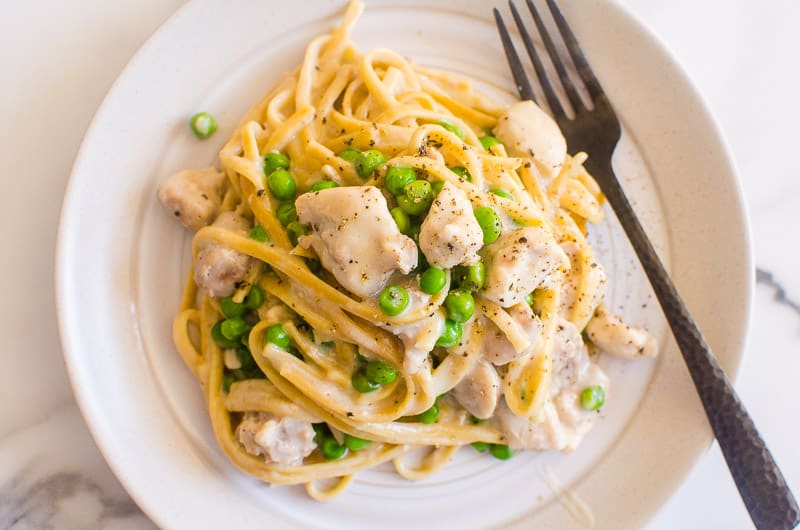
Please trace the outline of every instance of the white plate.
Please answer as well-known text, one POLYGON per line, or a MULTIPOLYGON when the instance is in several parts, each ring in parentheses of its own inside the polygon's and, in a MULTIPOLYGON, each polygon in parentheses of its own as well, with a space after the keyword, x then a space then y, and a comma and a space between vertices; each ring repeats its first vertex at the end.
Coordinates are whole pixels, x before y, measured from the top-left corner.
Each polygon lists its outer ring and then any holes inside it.
MULTIPOLYGON (((295 487, 270 488, 237 471, 216 448, 200 390, 172 347, 169 330, 188 265, 188 235, 155 203, 156 184, 177 168, 209 165, 242 114, 284 72, 300 62, 305 43, 337 22, 343 0, 317 0, 300 3, 209 1, 190 3, 169 20, 128 65, 98 111, 75 164, 63 208, 57 262, 58 308, 66 361, 78 401, 102 453, 132 496, 159 525, 169 528, 226 528, 308 526, 363 528, 520 526, 564 529, 582 526, 562 505, 541 475, 550 473, 575 490, 593 512, 597 528, 634 528, 641 525, 677 486, 712 439, 685 368, 632 254, 613 219, 591 233, 612 280, 611 303, 664 338, 661 356, 656 362, 602 361, 613 382, 603 419, 574 455, 524 453, 504 464, 465 448, 442 473, 419 483, 404 482, 385 468, 361 473, 347 494, 328 504, 316 504, 295 487), (221 129, 208 142, 194 140, 185 123, 199 109, 216 115, 221 129)), ((720 134, 686 78, 657 41, 620 7, 607 1, 563 0, 565 12, 628 130, 614 160, 619 174, 680 289, 723 365, 733 374, 741 358, 750 305, 752 271, 750 246, 741 193, 720 134)), ((422 64, 448 68, 475 78, 489 89, 508 93, 513 88, 486 2, 371 0, 353 38, 361 48, 390 47, 422 64)))

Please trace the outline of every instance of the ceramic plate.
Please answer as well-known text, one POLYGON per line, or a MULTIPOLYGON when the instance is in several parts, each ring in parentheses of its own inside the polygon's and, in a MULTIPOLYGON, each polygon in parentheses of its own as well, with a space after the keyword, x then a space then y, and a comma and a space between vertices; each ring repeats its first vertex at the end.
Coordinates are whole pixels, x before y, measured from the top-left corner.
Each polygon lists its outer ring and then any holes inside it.
MULTIPOLYGON (((233 468, 216 447, 200 390, 172 346, 170 329, 189 262, 190 235, 162 211, 155 198, 157 184, 177 168, 208 166, 244 112, 284 72, 300 63, 305 45, 314 35, 329 31, 343 11, 344 1, 266 2, 208 0, 190 3, 173 16, 143 47, 121 75, 98 112, 78 155, 63 207, 57 262, 58 308, 66 362, 80 406, 103 454, 131 495, 159 526, 170 528, 330 527, 351 528, 459 528, 482 527, 579 528, 593 521, 597 528, 633 529, 642 525, 676 488, 712 438, 687 373, 648 286, 612 214, 590 234, 611 279, 610 305, 661 338, 661 353, 656 361, 627 362, 602 358, 613 385, 597 426, 574 454, 526 452, 504 463, 465 447, 441 473, 415 484, 398 478, 388 466, 360 473, 346 494, 325 505, 309 500, 300 487, 268 487, 233 468), (195 140, 187 126, 188 117, 201 109, 215 114, 221 129, 208 141, 195 140)), ((719 132, 685 76, 655 39, 617 4, 596 0, 563 0, 563 8, 619 114, 626 130, 613 161, 630 197, 704 333, 729 373, 735 373, 743 348, 751 297, 751 255, 741 192, 719 132)), ((448 69, 474 79, 484 89, 511 102, 513 88, 489 9, 485 1, 371 1, 352 37, 360 48, 389 47, 421 64, 448 69)))

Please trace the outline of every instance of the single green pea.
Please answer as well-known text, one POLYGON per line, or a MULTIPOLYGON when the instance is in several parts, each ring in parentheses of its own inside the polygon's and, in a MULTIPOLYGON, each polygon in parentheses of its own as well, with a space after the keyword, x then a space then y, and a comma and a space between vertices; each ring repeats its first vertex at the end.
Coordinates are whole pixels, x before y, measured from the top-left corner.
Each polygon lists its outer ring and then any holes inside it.
POLYGON ((503 189, 499 188, 495 188, 490 190, 490 192, 500 197, 514 201, 515 200, 513 196, 507 191, 503 189))
POLYGON ((436 345, 441 347, 448 348, 456 346, 460 343, 462 336, 462 328, 461 324, 450 320, 445 320, 444 329, 442 334, 437 341, 436 345))
POLYGON ((379 384, 370 380, 363 369, 358 369, 351 377, 351 383, 354 389, 360 393, 368 393, 381 388, 379 384))
POLYGON ((269 175, 278 169, 288 169, 290 166, 290 160, 286 155, 277 151, 273 151, 265 155, 264 160, 264 174, 269 175))
POLYGON ((206 112, 201 112, 193 115, 190 120, 190 127, 197 138, 202 139, 208 139, 217 129, 217 123, 214 117, 210 114, 206 112))
POLYGON ((229 339, 223 335, 221 330, 222 324, 225 320, 221 320, 214 325, 211 330, 211 334, 213 339, 220 347, 225 348, 236 348, 239 343, 235 340, 229 339))
POLYGON ((245 371, 249 371, 257 366, 253 357, 251 353, 248 348, 244 347, 237 347, 235 351, 237 358, 241 365, 241 369, 245 371))
POLYGON ((288 349, 291 344, 291 337, 281 324, 274 324, 267 329, 266 336, 266 341, 283 349, 288 349))
POLYGON ((491 444, 486 442, 475 442, 471 444, 473 448, 482 453, 484 453, 490 450, 491 444))
POLYGON ((417 416, 417 420, 422 423, 427 424, 431 424, 436 422, 438 418, 440 411, 438 405, 434 404, 428 409, 422 413, 417 416))
POLYGON ((223 336, 228 339, 234 341, 239 339, 248 331, 250 327, 244 319, 239 317, 234 318, 230 318, 223 320, 220 329, 223 336))
POLYGON ((267 178, 267 185, 272 194, 279 200, 289 200, 294 198, 296 191, 296 183, 293 176, 289 172, 284 169, 277 169, 270 174, 267 178))
POLYGON ((320 448, 324 458, 327 460, 335 460, 344 457, 347 452, 347 447, 338 443, 335 438, 331 437, 325 437, 322 441, 320 448))
POLYGON ((485 206, 474 209, 474 215, 483 232, 483 240, 484 244, 489 244, 496 240, 499 236, 502 230, 502 224, 499 216, 495 210, 488 206, 485 206))
POLYGON ((410 219, 407 213, 400 207, 395 207, 390 210, 390 213, 397 226, 399 231, 403 234, 408 234, 411 228, 411 224, 410 219))
POLYGON ((244 302, 244 307, 248 309, 253 310, 257 309, 264 303, 265 297, 263 289, 257 285, 253 285, 245 297, 244 302))
POLYGON ((527 293, 529 294, 525 295, 524 300, 525 301, 527 305, 532 306, 534 302, 534 300, 533 293, 527 293))
POLYGON ((464 139, 464 132, 458 127, 450 123, 443 121, 439 121, 438 124, 439 125, 448 131, 454 134, 462 140, 464 139))
POLYGON ((309 190, 312 192, 320 191, 326 189, 334 188, 339 187, 337 183, 331 180, 320 180, 312 185, 309 190))
POLYGON ((421 290, 427 294, 433 295, 441 291, 446 286, 446 274, 441 268, 435 267, 430 267, 420 277, 419 282, 421 290))
POLYGON ((451 168, 450 168, 452 172, 467 181, 472 181, 471 175, 465 167, 461 166, 456 166, 451 168))
POLYGON ((439 181, 434 182, 432 185, 432 189, 435 195, 438 195, 441 191, 444 185, 444 181, 439 180, 439 181))
POLYGON ((386 287, 380 294, 379 299, 379 304, 383 312, 390 316, 396 316, 402 313, 408 306, 410 302, 409 296, 407 291, 404 287, 396 285, 386 287))
POLYGON ((491 135, 486 135, 479 138, 479 140, 484 149, 488 151, 492 146, 497 145, 501 143, 497 138, 491 135))
POLYGON ((276 216, 282 226, 286 226, 290 223, 297 220, 297 213, 295 205, 293 202, 281 202, 276 210, 276 216))
POLYGON ((479 418, 471 414, 469 419, 471 423, 476 425, 479 424, 483 423, 487 420, 479 418))
POLYGON ((417 179, 415 169, 408 167, 394 166, 387 169, 385 180, 385 187, 391 194, 396 196, 401 194, 406 186, 417 179))
POLYGON ((423 180, 417 180, 410 183, 403 188, 403 194, 397 197, 398 204, 404 211, 410 215, 421 215, 429 208, 434 198, 434 194, 430 182, 423 180))
POLYGON ((378 150, 368 150, 361 153, 354 163, 357 174, 363 179, 367 179, 373 175, 374 171, 384 164, 387 160, 386 156, 378 150))
POLYGON ((222 313, 228 318, 241 317, 244 313, 246 308, 243 304, 239 303, 233 301, 232 297, 228 296, 228 297, 222 299, 220 304, 222 313))
POLYGON ((461 290, 453 290, 445 297, 444 306, 446 310, 448 319, 454 322, 463 323, 470 319, 474 312, 475 301, 472 295, 469 291, 461 290))
POLYGON ((353 163, 358 159, 362 152, 354 148, 347 148, 340 152, 338 156, 348 162, 353 163))
POLYGON ((360 438, 348 434, 344 434, 344 440, 343 440, 345 447, 352 451, 358 451, 370 445, 373 441, 360 438))
POLYGON ((602 407, 605 400, 604 388, 596 385, 585 388, 582 392, 580 396, 581 405, 585 410, 594 411, 602 407))
POLYGON ((365 374, 369 380, 382 386, 394 382, 397 378, 397 370, 389 364, 379 360, 370 360, 365 367, 365 374))
POLYGON ((331 435, 328 425, 325 423, 313 423, 312 427, 315 432, 314 441, 315 443, 320 444, 325 437, 330 437, 331 435))
POLYGON ((478 291, 483 288, 486 278, 486 270, 483 262, 479 262, 472 265, 457 267, 454 271, 455 280, 460 288, 470 291, 478 291))
POLYGON ((251 230, 249 234, 250 238, 263 243, 269 241, 269 238, 264 227, 260 225, 255 225, 251 230))
POLYGON ((221 383, 222 393, 228 394, 232 385, 236 380, 236 378, 233 373, 229 372, 225 372, 222 377, 221 383))
POLYGON ((511 458, 515 453, 515 451, 511 449, 506 445, 500 444, 492 444, 489 449, 490 453, 496 458, 500 460, 507 460, 511 458))
POLYGON ((289 223, 286 227, 290 241, 293 245, 297 245, 299 237, 307 234, 307 226, 296 221, 294 221, 289 223))

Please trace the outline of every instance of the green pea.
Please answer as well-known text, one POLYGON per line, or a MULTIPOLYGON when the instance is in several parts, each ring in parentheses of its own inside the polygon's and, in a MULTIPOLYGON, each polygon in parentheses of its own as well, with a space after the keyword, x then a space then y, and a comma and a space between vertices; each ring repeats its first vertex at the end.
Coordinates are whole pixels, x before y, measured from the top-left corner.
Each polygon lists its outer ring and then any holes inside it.
POLYGON ((397 226, 399 231, 403 234, 408 234, 411 228, 411 223, 408 215, 401 207, 395 207, 390 210, 390 213, 395 222, 397 226))
POLYGON ((590 386, 583 390, 580 396, 581 405, 585 410, 594 411, 602 407, 605 399, 604 390, 602 386, 590 386))
POLYGON ((248 293, 245 297, 244 302, 244 307, 248 309, 253 310, 258 309, 264 302, 265 297, 263 289, 257 285, 253 285, 248 293))
POLYGON ((458 127, 450 123, 443 121, 439 121, 437 124, 441 126, 448 131, 454 134, 462 140, 464 139, 464 132, 458 127))
POLYGON ((230 340, 235 340, 239 339, 248 331, 250 327, 245 320, 239 317, 234 318, 228 318, 222 322, 220 329, 223 336, 230 340))
POLYGON ((222 393, 228 394, 232 385, 236 380, 234 374, 230 372, 225 372, 222 377, 221 383, 222 393))
POLYGON ((365 367, 365 374, 369 380, 382 386, 394 382, 397 378, 397 370, 392 366, 380 360, 370 360, 365 367))
POLYGON ((332 437, 328 425, 325 423, 315 423, 311 425, 315 432, 314 443, 320 444, 325 437, 332 437))
POLYGON ((460 343, 462 336, 462 328, 461 324, 450 320, 445 320, 444 329, 442 334, 437 341, 436 345, 441 347, 448 348, 456 346, 460 343))
POLYGON ((285 154, 275 151, 273 151, 264 156, 264 174, 269 175, 278 169, 288 169, 290 166, 290 160, 285 154))
POLYGON ((354 148, 347 148, 339 153, 338 156, 348 162, 353 163, 358 159, 362 152, 354 148))
POLYGON ((525 301, 527 305, 532 306, 534 302, 534 300, 533 293, 527 293, 529 294, 525 295, 524 300, 525 301))
POLYGON ((396 316, 400 314, 408 307, 410 300, 407 290, 401 286, 394 285, 384 288, 379 297, 379 304, 383 312, 390 316, 396 316))
POLYGON ((286 226, 290 223, 297 220, 297 213, 295 205, 293 202, 281 202, 277 208, 276 212, 276 216, 282 226, 286 226))
POLYGON ((270 174, 267 178, 267 184, 270 191, 277 199, 284 200, 289 200, 294 198, 296 191, 296 183, 292 175, 284 169, 277 169, 270 174))
POLYGON ((430 267, 420 277, 419 281, 421 290, 427 294, 433 295, 441 291, 446 284, 446 274, 441 268, 435 267, 430 267))
POLYGON ((454 272, 455 279, 461 289, 472 291, 478 291, 484 287, 486 276, 486 269, 482 261, 475 264, 467 266, 460 266, 455 269, 454 272))
POLYGON ((479 140, 484 149, 488 151, 492 146, 497 145, 501 143, 497 138, 491 135, 486 135, 479 138, 479 140))
POLYGON ((243 304, 239 303, 233 301, 232 297, 228 296, 230 297, 223 298, 221 302, 221 310, 225 317, 230 318, 241 317, 244 313, 246 309, 243 304))
POLYGON ((251 353, 248 348, 244 347, 237 347, 235 351, 237 358, 241 365, 241 369, 245 371, 250 371, 257 367, 254 359, 251 353))
POLYGON ((490 453, 496 458, 500 460, 507 460, 511 458, 515 453, 515 451, 511 449, 506 445, 500 444, 492 444, 489 449, 490 453))
POLYGON ((417 179, 415 169, 409 167, 393 166, 388 169, 385 178, 385 187, 391 194, 396 196, 403 193, 404 187, 417 179))
POLYGON ((473 296, 469 291, 461 290, 452 290, 447 296, 444 302, 444 306, 446 310, 448 319, 454 322, 463 323, 470 319, 474 312, 475 305, 473 296))
POLYGON ((309 190, 312 192, 320 191, 326 189, 334 188, 339 187, 337 183, 331 180, 320 180, 312 185, 309 190))
POLYGON ((483 423, 487 420, 479 418, 471 414, 469 419, 471 423, 476 425, 479 424, 483 423))
POLYGON ((334 437, 326 437, 322 439, 320 447, 323 457, 327 460, 335 460, 344 457, 347 452, 347 447, 338 443, 334 437))
POLYGON ((491 189, 490 192, 500 197, 514 201, 515 200, 513 196, 507 191, 503 189, 499 188, 494 188, 496 189, 491 189))
POLYGON ((417 180, 410 183, 403 188, 403 194, 397 197, 398 203, 403 210, 410 215, 421 215, 429 208, 434 198, 434 194, 430 183, 425 180, 417 180))
POLYGON ((491 444, 486 442, 475 442, 471 444, 473 448, 482 453, 484 453, 490 450, 491 444))
POLYGON ((440 411, 438 405, 434 404, 428 409, 422 413, 417 416, 417 420, 422 423, 426 424, 430 424, 435 423, 438 418, 440 411))
POLYGON ((267 329, 266 336, 266 341, 283 349, 288 349, 291 344, 291 337, 281 324, 274 324, 267 329))
POLYGON ((387 160, 386 156, 379 151, 375 150, 368 150, 360 154, 354 163, 357 174, 363 179, 367 179, 373 175, 374 171, 384 164, 387 160))
POLYGON ((354 389, 360 393, 368 393, 378 389, 381 385, 369 379, 364 370, 360 369, 355 372, 351 377, 351 383, 354 389))
POLYGON ((190 127, 197 138, 202 139, 208 139, 217 129, 217 123, 214 117, 210 114, 206 112, 201 112, 193 115, 190 120, 190 127))
POLYGON ((471 175, 467 169, 462 166, 457 166, 450 168, 452 172, 467 181, 471 181, 471 175))
POLYGON ((496 240, 499 236, 502 230, 502 224, 499 216, 495 210, 490 207, 485 206, 474 209, 474 215, 483 232, 483 240, 484 244, 489 244, 496 240))
POLYGON ((251 230, 249 234, 250 238, 263 243, 269 241, 269 238, 264 227, 260 225, 255 225, 251 230))
POLYGON ((441 191, 444 185, 444 181, 439 180, 439 181, 434 182, 432 185, 432 189, 435 195, 438 195, 441 191))
POLYGON ((211 330, 211 334, 213 339, 220 347, 225 348, 236 348, 239 343, 235 340, 229 339, 222 334, 221 326, 224 321, 222 320, 214 325, 211 330))
POLYGON ((296 221, 293 221, 288 224, 286 228, 289 236, 290 241, 293 245, 297 245, 299 237, 307 234, 307 226, 296 221))
POLYGON ((343 440, 345 447, 352 451, 358 451, 370 445, 373 441, 360 438, 348 434, 344 434, 344 440, 343 440))
POLYGON ((306 264, 311 272, 315 274, 315 275, 320 273, 322 269, 321 263, 318 259, 312 258, 304 258, 306 264))

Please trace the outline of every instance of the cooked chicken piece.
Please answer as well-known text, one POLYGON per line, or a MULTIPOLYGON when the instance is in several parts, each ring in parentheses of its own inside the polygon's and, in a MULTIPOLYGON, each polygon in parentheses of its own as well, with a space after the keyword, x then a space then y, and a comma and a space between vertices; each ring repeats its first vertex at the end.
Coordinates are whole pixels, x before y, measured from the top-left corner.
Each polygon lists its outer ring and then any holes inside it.
POLYGON ((505 335, 497 326, 490 322, 487 327, 483 345, 483 358, 495 365, 503 365, 528 354, 533 351, 540 339, 543 326, 541 322, 530 307, 524 301, 508 309, 509 315, 519 323, 531 339, 530 346, 521 352, 517 352, 505 335))
POLYGON ((165 208, 187 227, 194 230, 198 230, 210 223, 220 206, 221 202, 221 189, 224 182, 224 175, 212 167, 202 169, 181 171, 170 176, 160 187, 158 191, 158 198, 165 208))
POLYGON ((523 227, 512 231, 502 233, 497 240, 483 249, 487 275, 483 296, 505 307, 511 307, 523 300, 526 295, 547 281, 549 277, 561 268, 568 269, 570 261, 551 235, 540 227, 523 227))
POLYGON ((361 297, 372 296, 381 290, 394 270, 398 270, 407 275, 417 264, 418 254, 417 247, 412 239, 400 233, 390 213, 386 200, 378 188, 371 186, 354 186, 333 188, 306 193, 297 198, 296 205, 299 220, 310 227, 309 235, 300 237, 299 244, 305 248, 313 247, 320 259, 321 263, 337 280, 344 288, 361 297))
POLYGON ((608 378, 600 368, 590 360, 585 346, 577 329, 566 320, 562 320, 557 327, 553 352, 553 370, 548 399, 543 407, 543 421, 537 422, 516 416, 504 402, 499 405, 495 414, 509 446, 515 449, 556 450, 567 452, 574 450, 592 427, 598 416, 597 411, 587 411, 581 406, 580 396, 584 389, 591 386, 601 386, 607 394, 608 388, 608 378))
POLYGON ((317 447, 314 441, 315 433, 311 423, 297 420, 287 417, 279 417, 272 414, 257 412, 246 412, 236 430, 236 437, 247 453, 257 456, 262 456, 267 463, 274 463, 284 465, 299 465, 317 447))
POLYGON ((473 213, 472 206, 465 192, 447 181, 436 197, 421 227, 419 238, 420 247, 430 265, 442 268, 450 268, 463 263, 474 263, 477 259, 477 253, 483 245, 483 233, 473 213))
POLYGON ((586 331, 591 341, 602 350, 610 354, 628 359, 643 358, 655 358, 658 353, 658 345, 656 339, 642 328, 625 324, 619 316, 607 312, 606 307, 602 305, 597 308, 593 317, 586 326, 586 331))
POLYGON ((453 396, 470 414, 480 419, 486 419, 492 416, 496 408, 501 388, 501 381, 494 366, 484 361, 479 361, 471 372, 462 379, 453 389, 453 396))
POLYGON ((553 119, 532 101, 528 100, 515 103, 509 107, 505 114, 501 116, 494 130, 494 134, 504 145, 508 153, 513 156, 524 157, 533 157, 534 162, 541 173, 548 178, 555 177, 560 171, 566 157, 566 142, 558 126, 553 119))
MULTIPOLYGON (((198 252, 194 267, 194 279, 199 287, 206 290, 212 297, 225 297, 231 295, 236 288, 236 284, 244 279, 250 265, 250 257, 217 243, 206 243, 198 252)), ((213 224, 213 226, 227 229, 246 236, 249 229, 249 223, 240 215, 231 211, 227 211, 220 214, 213 224)))

